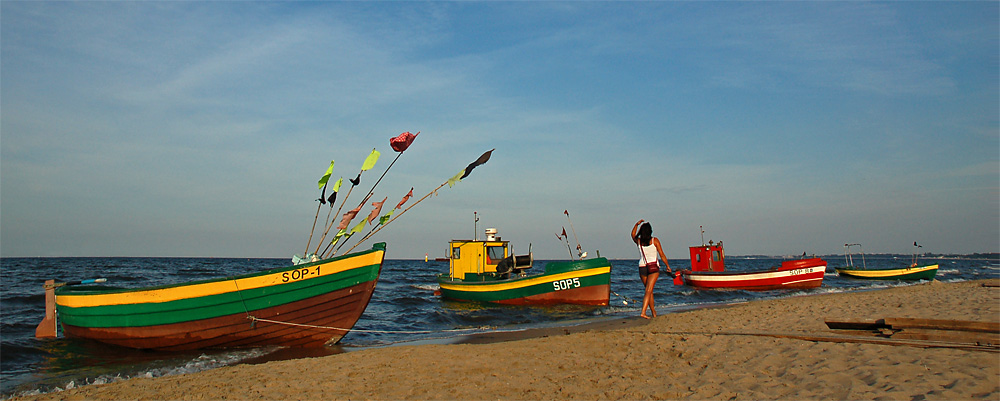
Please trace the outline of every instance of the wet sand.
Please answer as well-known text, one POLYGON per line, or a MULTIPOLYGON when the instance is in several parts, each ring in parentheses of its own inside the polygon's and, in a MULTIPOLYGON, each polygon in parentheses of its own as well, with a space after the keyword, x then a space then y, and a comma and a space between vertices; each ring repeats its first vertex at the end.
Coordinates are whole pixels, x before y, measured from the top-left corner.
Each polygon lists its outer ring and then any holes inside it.
POLYGON ((1000 347, 955 341, 942 342, 878 336, 876 330, 832 330, 825 320, 873 321, 890 318, 942 319, 987 322, 1000 322, 1000 288, 995 280, 956 283, 933 282, 883 290, 794 297, 664 314, 650 320, 634 317, 573 326, 469 336, 454 344, 405 345, 356 351, 322 357, 238 365, 203 372, 150 379, 140 378, 17 399, 48 400, 126 399, 139 400, 281 399, 285 400, 374 399, 384 400, 407 399, 592 399, 801 400, 929 400, 1000 399, 1000 347))

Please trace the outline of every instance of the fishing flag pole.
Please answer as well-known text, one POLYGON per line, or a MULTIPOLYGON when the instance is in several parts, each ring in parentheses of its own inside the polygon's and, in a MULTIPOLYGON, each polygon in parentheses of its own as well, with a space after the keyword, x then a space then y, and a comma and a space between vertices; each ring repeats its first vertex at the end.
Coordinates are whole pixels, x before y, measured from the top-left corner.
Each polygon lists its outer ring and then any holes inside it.
MULTIPOLYGON (((415 134, 413 134, 408 131, 389 139, 390 146, 397 154, 396 156, 379 178, 373 186, 359 206, 362 206, 371 196, 378 185, 395 163, 409 147, 420 133, 419 131, 415 134)), ((335 253, 346 244, 346 238, 333 252, 331 256, 337 254, 335 253)), ((373 219, 370 217, 368 222, 370 225, 373 219)), ((373 212, 373 214, 377 215, 378 211, 373 212)), ((381 204, 378 205, 380 211, 381 204)), ((327 250, 331 247, 328 245, 327 250)), ((325 248, 324 255, 327 251, 325 248)))
POLYGON ((331 160, 330 166, 318 182, 319 189, 322 189, 321 197, 318 200, 320 203, 317 208, 316 214, 312 226, 305 250, 303 254, 304 258, 308 258, 308 250, 310 247, 313 236, 320 211, 323 205, 326 203, 325 199, 325 192, 328 181, 332 173, 334 166, 334 160, 331 160))
POLYGON ((561 240, 565 239, 567 250, 571 258, 571 260, 575 260, 575 259, 572 253, 572 250, 568 241, 568 236, 566 232, 564 226, 562 229, 562 234, 556 234, 558 239, 561 240))
POLYGON ((355 226, 353 230, 347 231, 348 227, 370 197, 370 195, 365 197, 361 203, 355 208, 343 214, 340 223, 336 228, 339 230, 337 234, 325 248, 321 254, 325 256, 331 248, 333 246, 343 237, 345 241, 361 228, 355 226))
MULTIPOLYGON (((413 196, 413 187, 409 191, 400 201, 396 206, 383 216, 378 217, 378 223, 374 224, 370 231, 363 237, 362 241, 368 239, 378 227, 387 223, 393 215, 395 211, 401 209, 404 204, 413 196)), ((371 216, 376 214, 379 212, 373 212, 369 217, 369 224, 372 224, 371 216)))
POLYGON ((379 178, 373 186, 366 197, 371 196, 375 189, 388 172, 403 153, 412 143, 420 133, 419 131, 415 134, 408 132, 404 132, 397 136, 390 139, 390 145, 393 150, 397 152, 396 156, 379 178))
MULTIPOLYGON (((380 153, 373 147, 372 151, 366 159, 359 173, 355 179, 349 179, 352 185, 347 194, 343 199, 341 204, 337 212, 339 216, 346 201, 349 197, 355 186, 360 185, 360 177, 363 172, 373 168, 379 157, 380 153)), ((320 239, 315 252, 314 253, 318 254, 324 240, 333 224, 333 220, 331 220, 328 225, 323 235, 320 239)), ((362 201, 362 205, 367 200, 367 196, 366 199, 362 201)))
POLYGON ((386 222, 378 227, 360 240, 359 242, 347 250, 348 253, 356 247, 373 236, 378 232, 427 198, 434 194, 440 189, 446 185, 452 187, 463 179, 470 175, 474 168, 487 162, 491 156, 492 151, 496 149, 492 149, 482 154, 476 161, 471 163, 465 168, 457 174, 440 185, 406 208, 386 222))
POLYGON ((366 224, 370 225, 378 216, 381 211, 382 205, 387 201, 387 197, 381 201, 372 203, 373 209, 366 218, 362 218, 362 221, 351 230, 347 238, 337 246, 331 255, 336 255, 339 251, 355 233, 360 232, 363 230, 366 224))
POLYGON ((914 248, 913 258, 912 260, 911 267, 916 267, 917 265, 917 252, 918 248, 922 248, 922 246, 917 244, 916 240, 913 244, 914 248))
MULTIPOLYGON (((575 228, 574 230, 573 225, 569 215, 568 210, 564 210, 564 213, 567 217, 571 226, 571 231, 573 232, 575 241, 576 241, 578 254, 579 257, 584 258, 585 256, 582 250, 582 248, 575 233, 575 228)), ((568 241, 568 236, 567 238, 567 243, 568 241)))

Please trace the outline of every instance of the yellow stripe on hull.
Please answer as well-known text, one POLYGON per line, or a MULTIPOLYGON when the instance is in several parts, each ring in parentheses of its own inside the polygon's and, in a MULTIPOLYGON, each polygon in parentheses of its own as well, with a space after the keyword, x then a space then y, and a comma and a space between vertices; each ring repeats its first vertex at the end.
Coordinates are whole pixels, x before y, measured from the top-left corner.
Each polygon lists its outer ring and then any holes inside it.
POLYGON ((852 276, 866 278, 881 278, 915 274, 938 269, 939 265, 934 265, 924 266, 913 268, 891 269, 856 270, 854 269, 837 269, 838 271, 852 276))
POLYGON ((58 305, 70 307, 86 307, 167 302, 272 286, 286 283, 290 280, 306 280, 336 274, 362 266, 368 266, 381 263, 384 251, 376 251, 371 253, 318 264, 304 264, 302 268, 290 268, 274 273, 241 278, 234 280, 213 281, 199 284, 184 285, 137 291, 127 291, 102 294, 74 294, 58 295, 56 301, 58 305))
POLYGON ((554 281, 565 279, 588 277, 603 274, 609 274, 611 270, 611 266, 598 268, 546 275, 536 276, 521 280, 492 284, 488 282, 475 282, 475 285, 459 285, 444 283, 439 283, 442 288, 450 290, 470 292, 488 292, 501 291, 522 288, 554 281))

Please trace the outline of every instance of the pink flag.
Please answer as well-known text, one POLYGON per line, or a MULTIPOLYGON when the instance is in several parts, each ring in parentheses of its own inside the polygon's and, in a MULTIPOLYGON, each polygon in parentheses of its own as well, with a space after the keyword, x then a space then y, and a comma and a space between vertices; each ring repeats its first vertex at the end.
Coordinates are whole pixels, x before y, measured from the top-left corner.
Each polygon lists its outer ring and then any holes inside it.
POLYGON ((395 209, 400 209, 405 202, 411 197, 413 196, 413 188, 411 187, 409 191, 395 207, 395 209))
POLYGON ((416 134, 412 134, 409 132, 404 132, 398 136, 390 139, 390 143, 391 147, 394 151, 402 153, 404 151, 411 145, 413 141, 420 132, 416 134))
POLYGON ((343 216, 342 220, 338 226, 338 230, 343 230, 347 228, 350 223, 356 216, 360 211, 361 205, 358 206, 358 207, 345 213, 343 216))
POLYGON ((374 208, 368 217, 368 223, 371 224, 378 216, 384 203, 387 199, 387 197, 380 202, 373 202, 372 205, 374 208))

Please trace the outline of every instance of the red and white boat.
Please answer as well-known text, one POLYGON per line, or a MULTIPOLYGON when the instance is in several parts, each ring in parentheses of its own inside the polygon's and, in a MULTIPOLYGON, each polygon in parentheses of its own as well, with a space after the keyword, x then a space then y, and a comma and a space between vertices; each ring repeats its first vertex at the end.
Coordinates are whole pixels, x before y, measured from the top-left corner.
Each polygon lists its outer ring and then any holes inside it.
POLYGON ((811 258, 785 261, 779 266, 764 270, 738 272, 725 270, 725 257, 722 241, 714 245, 711 240, 708 245, 690 247, 692 270, 683 270, 679 272, 684 284, 701 289, 736 289, 756 291, 783 289, 806 289, 820 287, 828 264, 820 258, 811 258))

